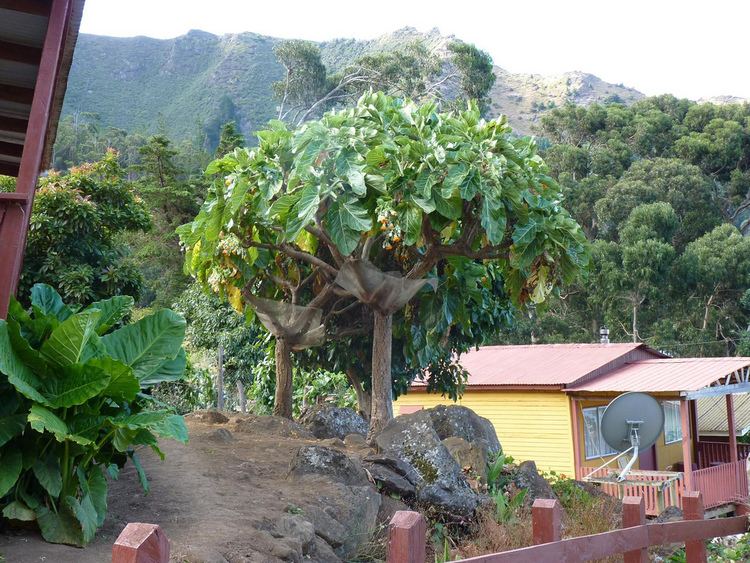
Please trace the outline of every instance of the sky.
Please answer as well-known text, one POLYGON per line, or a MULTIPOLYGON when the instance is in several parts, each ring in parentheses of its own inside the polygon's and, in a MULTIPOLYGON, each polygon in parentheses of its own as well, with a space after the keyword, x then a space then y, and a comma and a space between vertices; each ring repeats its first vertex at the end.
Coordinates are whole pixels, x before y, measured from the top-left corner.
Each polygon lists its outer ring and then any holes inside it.
POLYGON ((496 64, 512 72, 555 74, 576 70, 591 73, 607 81, 633 87, 649 95, 668 93, 693 99, 722 95, 750 98, 750 73, 745 59, 750 18, 750 0, 618 0, 533 0, 481 0, 379 0, 372 2, 333 0, 300 1, 210 0, 87 0, 81 27, 85 33, 125 37, 140 35, 170 39, 195 28, 217 34, 252 32, 275 37, 320 41, 340 37, 370 39, 409 25, 423 32, 434 28, 474 44, 490 53, 496 64))

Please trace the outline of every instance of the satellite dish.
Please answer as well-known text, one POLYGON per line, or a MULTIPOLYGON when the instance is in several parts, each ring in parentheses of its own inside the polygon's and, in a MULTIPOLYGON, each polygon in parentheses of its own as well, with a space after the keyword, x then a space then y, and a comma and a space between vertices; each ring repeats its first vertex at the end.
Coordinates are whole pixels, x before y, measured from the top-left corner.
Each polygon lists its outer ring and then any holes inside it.
POLYGON ((590 474, 589 477, 610 463, 632 452, 630 459, 617 477, 617 481, 624 481, 638 457, 639 452, 650 448, 656 441, 663 431, 665 415, 661 404, 654 398, 648 394, 637 392, 629 392, 618 396, 607 406, 602 417, 600 431, 605 442, 620 454, 590 474))
POLYGON ((608 405, 602 417, 601 426, 602 437, 608 445, 617 451, 622 452, 629 449, 633 446, 631 429, 637 429, 638 449, 642 451, 651 447, 657 440, 663 430, 665 417, 661 404, 651 396, 645 393, 637 392, 629 392, 618 396, 608 405))

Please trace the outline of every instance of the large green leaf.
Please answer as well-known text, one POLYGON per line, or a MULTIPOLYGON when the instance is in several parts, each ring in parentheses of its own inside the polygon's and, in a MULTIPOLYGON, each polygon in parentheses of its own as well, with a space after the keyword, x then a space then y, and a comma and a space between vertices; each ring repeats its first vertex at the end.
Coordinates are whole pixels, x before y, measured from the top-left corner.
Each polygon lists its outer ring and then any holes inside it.
POLYGON ((16 320, 9 318, 7 322, 8 333, 11 344, 18 358, 28 367, 37 374, 41 375, 46 373, 47 369, 47 363, 41 355, 38 350, 34 349, 28 341, 22 334, 21 327, 16 320))
POLYGON ((182 379, 187 365, 187 360, 185 350, 181 348, 177 356, 173 359, 167 360, 163 363, 151 374, 142 378, 139 383, 143 387, 147 387, 158 383, 165 382, 176 381, 182 379))
POLYGON ((80 501, 72 496, 65 497, 65 503, 73 513, 81 525, 83 545, 87 544, 94 538, 97 527, 98 515, 90 495, 84 494, 80 501))
POLYGON ((37 459, 32 468, 33 473, 37 480, 44 488, 48 492, 50 496, 56 499, 60 494, 62 487, 62 478, 59 460, 55 455, 49 455, 44 459, 37 459))
POLYGON ((36 307, 45 315, 53 316, 61 322, 70 317, 73 313, 63 302, 61 297, 54 288, 46 284, 38 283, 32 287, 31 294, 31 304, 36 307))
POLYGON ((63 504, 57 512, 52 511, 45 507, 40 507, 37 511, 37 522, 43 537, 47 542, 79 546, 83 546, 83 535, 80 522, 67 505, 63 504))
POLYGON ((486 197, 482 204, 480 222, 486 233, 490 244, 495 245, 500 244, 504 238, 507 219, 504 207, 500 201, 495 201, 486 197))
POLYGON ((36 513, 22 502, 17 500, 15 500, 9 504, 3 509, 2 514, 7 518, 12 520, 27 521, 31 521, 36 520, 36 513))
POLYGON ((23 414, 16 414, 14 415, 0 417, 0 446, 2 446, 14 437, 22 433, 25 427, 27 415, 23 414))
POLYGON ((185 332, 185 321, 183 317, 168 309, 164 309, 130 324, 102 337, 101 341, 111 357, 133 368, 134 374, 140 381, 151 376, 162 366, 165 361, 176 357, 180 351, 185 332))
POLYGON ((65 408, 82 404, 90 399, 99 395, 110 384, 110 375, 98 366, 93 365, 94 360, 84 365, 79 364, 61 368, 53 376, 44 381, 45 388, 44 393, 52 407, 65 408))
POLYGON ((109 375, 109 383, 101 394, 118 400, 123 400, 132 401, 140 390, 141 385, 135 376, 131 367, 109 357, 104 357, 91 359, 86 365, 96 367, 109 375))
POLYGON ((6 495, 13 487, 21 474, 23 466, 22 461, 22 455, 20 451, 7 449, 0 452, 0 498, 6 495))
POLYGON ((362 207, 357 199, 344 196, 331 203, 325 217, 328 231, 333 242, 342 254, 347 255, 351 254, 357 246, 361 237, 361 233, 372 229, 372 221, 368 216, 366 210, 362 207))
POLYGON ((409 206, 404 211, 400 218, 402 222, 402 227, 404 234, 404 244, 411 246, 412 245, 416 244, 420 237, 422 221, 422 214, 418 208, 409 206))
POLYGON ((80 362, 90 338, 96 334, 96 328, 101 314, 100 310, 92 309, 72 316, 58 326, 44 343, 40 349, 43 356, 49 361, 60 366, 69 366, 80 362))
POLYGON ((159 436, 170 438, 186 443, 188 439, 188 433, 182 416, 174 414, 169 411, 146 411, 132 415, 110 419, 113 425, 134 430, 142 428, 146 428, 152 431, 159 436))
POLYGON ((40 433, 47 431, 53 434, 57 441, 63 442, 66 440, 70 440, 82 445, 88 445, 92 441, 84 437, 70 433, 69 429, 65 422, 49 410, 39 405, 33 405, 28 416, 28 421, 32 428, 40 433))
POLYGON ((18 356, 11 344, 7 321, 0 319, 0 371, 6 375, 10 384, 14 386, 17 391, 27 398, 38 403, 47 404, 47 400, 40 394, 41 383, 37 377, 18 356))
POLYGON ((300 193, 300 197, 289 213, 285 229, 288 239, 295 239, 299 232, 307 226, 311 224, 320 204, 320 194, 316 185, 312 184, 304 186, 300 193))
POLYGON ((91 304, 86 310, 98 309, 101 313, 96 326, 96 332, 100 335, 106 332, 126 316, 132 310, 134 303, 134 299, 129 296, 116 296, 109 299, 98 301, 91 304))
POLYGON ((96 524, 98 528, 103 524, 106 516, 107 508, 107 497, 108 485, 105 477, 100 467, 96 466, 91 469, 88 479, 88 486, 90 498, 93 505, 96 510, 97 516, 96 524))
POLYGON ((138 456, 133 452, 129 452, 129 454, 136 470, 141 485, 143 489, 146 494, 149 492, 150 488, 149 482, 146 475, 145 471, 141 464, 138 456))

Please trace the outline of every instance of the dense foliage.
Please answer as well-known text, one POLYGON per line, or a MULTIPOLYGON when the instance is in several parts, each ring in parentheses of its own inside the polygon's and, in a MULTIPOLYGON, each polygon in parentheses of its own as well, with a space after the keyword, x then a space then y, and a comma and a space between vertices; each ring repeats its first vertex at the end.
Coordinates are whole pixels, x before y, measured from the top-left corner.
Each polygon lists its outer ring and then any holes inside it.
POLYGON ((147 445, 163 458, 156 436, 187 441, 187 431, 181 416, 155 408, 149 398, 140 391, 160 382, 180 380, 185 368, 185 355, 181 345, 185 328, 184 318, 165 309, 122 327, 120 321, 131 313, 133 298, 120 296, 96 302, 79 312, 68 306, 50 286, 38 284, 32 290, 30 312, 14 301, 7 320, 0 320, 0 504, 4 518, 25 521, 36 521, 46 541, 83 546, 92 540, 97 529, 103 524, 107 507, 107 474, 114 478, 129 459, 133 461, 144 489, 148 490, 148 483, 135 449, 147 445))
POLYGON ((563 107, 544 115, 540 132, 552 143, 545 151, 545 158, 563 188, 569 208, 593 242, 593 274, 588 284, 576 286, 555 302, 546 315, 536 315, 509 339, 527 341, 530 336, 542 341, 589 341, 596 338, 599 325, 607 323, 615 340, 641 340, 678 355, 732 355, 747 341, 750 308, 743 298, 750 286, 750 240, 746 236, 750 227, 750 105, 725 105, 701 104, 666 96, 645 99, 629 107, 618 104, 563 107))

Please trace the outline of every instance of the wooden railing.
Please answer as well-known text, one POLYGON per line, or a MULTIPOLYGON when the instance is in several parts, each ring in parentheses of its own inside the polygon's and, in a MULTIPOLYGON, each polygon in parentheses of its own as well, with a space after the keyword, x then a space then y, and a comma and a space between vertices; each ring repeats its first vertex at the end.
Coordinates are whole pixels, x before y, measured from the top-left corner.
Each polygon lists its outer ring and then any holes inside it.
MULTIPOLYGON (((698 441, 696 445, 696 460, 699 468, 704 469, 722 463, 730 463, 730 450, 728 442, 698 441)), ((737 443, 738 459, 747 459, 750 455, 750 444, 737 443)))
MULTIPOLYGON (((668 506, 682 506, 681 497, 684 488, 682 474, 672 472, 654 471, 631 471, 628 477, 629 481, 637 480, 642 482, 642 485, 611 483, 600 484, 602 490, 608 494, 617 498, 622 499, 628 496, 635 497, 640 497, 644 499, 646 514, 652 516, 657 516, 668 506)), ((613 470, 606 468, 595 471, 595 467, 581 467, 582 475, 587 476, 593 472, 592 477, 601 478, 610 476, 613 470)))
POLYGON ((705 508, 711 508, 734 501, 745 500, 748 496, 748 480, 746 462, 745 458, 733 463, 725 463, 720 465, 699 470, 693 472, 693 480, 694 488, 703 494, 705 508))
MULTIPOLYGON (((561 540, 561 508, 557 500, 536 499, 532 508, 532 522, 534 546, 466 559, 462 563, 534 563, 542 561, 564 561, 568 563, 576 563, 623 554, 625 563, 641 563, 649 560, 647 550, 650 546, 677 543, 684 543, 686 548, 686 561, 693 563, 705 563, 707 559, 705 540, 716 537, 745 533, 748 529, 748 516, 704 520, 704 509, 700 493, 690 493, 684 495, 684 521, 646 524, 645 503, 641 497, 624 497, 623 502, 623 529, 561 540)), ((423 517, 415 512, 397 512, 390 524, 387 563, 425 563, 426 528, 423 517)))

